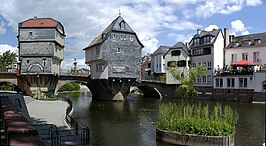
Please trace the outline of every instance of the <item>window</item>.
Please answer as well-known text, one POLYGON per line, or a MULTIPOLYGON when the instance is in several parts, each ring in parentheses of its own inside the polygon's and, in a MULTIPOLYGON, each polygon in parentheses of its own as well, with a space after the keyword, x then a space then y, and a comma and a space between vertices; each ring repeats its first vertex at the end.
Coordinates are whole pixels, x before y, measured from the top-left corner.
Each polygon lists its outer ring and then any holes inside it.
POLYGON ((207 81, 208 83, 212 83, 212 79, 211 75, 208 75, 207 77, 207 81))
POLYGON ((29 36, 32 36, 33 34, 34 33, 30 31, 29 34, 29 36))
POLYGON ((261 42, 262 41, 258 38, 256 38, 255 40, 254 38, 254 43, 255 45, 259 45, 261 42))
POLYGON ((31 60, 27 60, 28 65, 30 61, 31 60))
POLYGON ((223 79, 221 78, 216 78, 216 87, 223 87, 223 79))
POLYGON ((207 69, 210 70, 211 70, 212 62, 207 62, 207 69))
POLYGON ((253 62, 256 63, 260 61, 259 56, 259 52, 253 52, 253 62))
POLYGON ((125 22, 123 21, 118 25, 120 25, 120 29, 125 29, 125 22))
POLYGON ((134 40, 133 36, 130 36, 130 41, 134 41, 134 40))
POLYGON ((96 55, 97 57, 100 53, 100 47, 96 47, 96 55))
POLYGON ((235 87, 235 79, 233 78, 228 78, 227 81, 227 87, 235 87))
POLYGON ((117 53, 121 53, 122 48, 121 50, 121 48, 117 48, 117 53))
POLYGON ((96 71, 99 72, 103 72, 104 70, 104 64, 97 64, 96 67, 96 71))
POLYGON ((167 63, 167 67, 176 67, 176 61, 170 61, 167 63))
POLYGON ((239 78, 239 87, 247 87, 247 78, 239 78))
POLYGON ((46 66, 46 59, 43 59, 43 66, 46 66))
POLYGON ((242 53, 242 60, 248 60, 248 53, 242 53))
POLYGON ((125 36, 121 35, 120 34, 120 39, 123 40, 123 37, 125 36))
POLYGON ((197 77, 197 83, 201 83, 201 77, 197 77))
POLYGON ((196 63, 192 63, 192 67, 196 67, 197 66, 196 63))
POLYGON ((206 76, 203 76, 202 78, 202 82, 205 83, 206 83, 206 76))
POLYGON ((113 36, 113 39, 116 39, 116 34, 111 35, 113 36))
POLYGON ((264 83, 263 84, 263 89, 265 89, 266 91, 266 82, 264 83))
POLYGON ((233 47, 234 48, 239 46, 239 42, 233 42, 232 48, 233 47))
POLYGON ((185 67, 186 65, 186 60, 180 60, 182 61, 177 61, 177 67, 185 67))
POLYGON ((231 54, 231 63, 233 63, 237 61, 237 54, 235 53, 236 54, 231 54))
POLYGON ((197 49, 193 50, 193 56, 206 55, 212 54, 211 53, 211 48, 204 48, 200 49, 197 49))
POLYGON ((173 50, 175 51, 171 51, 171 56, 178 56, 182 53, 181 52, 180 50, 173 50))

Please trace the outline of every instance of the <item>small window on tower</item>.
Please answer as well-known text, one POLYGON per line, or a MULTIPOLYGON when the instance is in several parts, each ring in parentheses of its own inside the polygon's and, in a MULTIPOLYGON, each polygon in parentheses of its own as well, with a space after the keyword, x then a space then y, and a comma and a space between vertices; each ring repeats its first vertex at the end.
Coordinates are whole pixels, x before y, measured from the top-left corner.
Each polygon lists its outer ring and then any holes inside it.
POLYGON ((31 37, 33 34, 33 32, 30 31, 29 34, 31 37))
POLYGON ((121 53, 122 48, 121 50, 121 48, 117 48, 117 53, 121 53))

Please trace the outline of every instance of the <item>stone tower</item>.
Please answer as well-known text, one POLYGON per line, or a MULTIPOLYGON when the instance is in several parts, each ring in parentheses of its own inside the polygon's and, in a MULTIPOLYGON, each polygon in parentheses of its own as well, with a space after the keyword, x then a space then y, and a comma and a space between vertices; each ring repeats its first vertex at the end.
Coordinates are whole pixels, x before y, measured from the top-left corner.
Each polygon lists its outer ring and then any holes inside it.
POLYGON ((51 18, 40 18, 34 17, 33 19, 29 19, 18 24, 18 41, 19 55, 19 59, 21 63, 21 76, 25 83, 21 84, 27 84, 29 89, 34 96, 38 93, 45 93, 52 94, 54 89, 55 83, 57 82, 57 78, 59 74, 61 61, 64 59, 64 42, 65 34, 63 25, 59 22, 51 18))

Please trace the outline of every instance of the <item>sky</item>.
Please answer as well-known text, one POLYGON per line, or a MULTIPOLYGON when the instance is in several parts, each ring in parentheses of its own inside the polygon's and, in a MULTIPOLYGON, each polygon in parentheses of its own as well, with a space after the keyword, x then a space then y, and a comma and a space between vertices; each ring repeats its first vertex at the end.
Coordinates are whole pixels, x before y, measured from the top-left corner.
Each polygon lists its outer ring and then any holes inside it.
POLYGON ((142 43, 145 47, 142 50, 142 56, 148 53, 153 53, 160 45, 172 46, 179 42, 189 42, 198 29, 205 30, 220 29, 228 28, 231 34, 238 36, 257 33, 266 32, 266 9, 265 0, 131 0, 99 0, 98 2, 94 0, 5 0, 0 0, 0 53, 10 50, 17 53, 17 39, 18 23, 34 17, 45 18, 52 18, 62 23, 65 29, 66 36, 65 41, 65 54, 64 60, 61 65, 61 68, 66 69, 73 67, 74 58, 77 58, 78 68, 89 68, 85 64, 85 53, 82 49, 89 45, 91 41, 103 31, 113 20, 119 16, 119 11, 124 19, 136 33, 142 43))

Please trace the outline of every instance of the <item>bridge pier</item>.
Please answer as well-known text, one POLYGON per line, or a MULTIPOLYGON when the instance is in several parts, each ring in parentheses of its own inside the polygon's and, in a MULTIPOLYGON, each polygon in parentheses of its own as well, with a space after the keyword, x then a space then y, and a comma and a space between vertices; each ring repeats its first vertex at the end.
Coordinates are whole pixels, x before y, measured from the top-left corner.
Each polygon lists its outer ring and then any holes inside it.
POLYGON ((134 83, 136 79, 130 78, 127 79, 123 78, 124 79, 116 78, 110 78, 108 79, 93 79, 89 81, 87 85, 90 90, 91 91, 93 100, 109 100, 122 101, 126 100, 128 95, 130 91, 130 85, 131 87, 134 83))
POLYGON ((20 88, 26 94, 34 97, 35 98, 39 98, 43 96, 50 96, 54 95, 55 88, 58 81, 58 77, 57 75, 45 74, 33 74, 29 75, 23 75, 19 76, 18 80, 18 84, 20 88))

